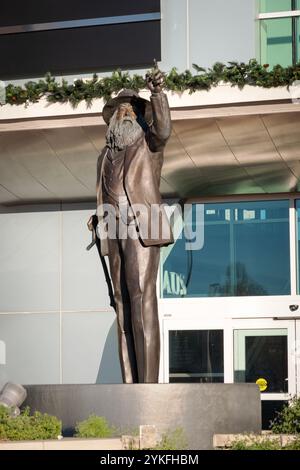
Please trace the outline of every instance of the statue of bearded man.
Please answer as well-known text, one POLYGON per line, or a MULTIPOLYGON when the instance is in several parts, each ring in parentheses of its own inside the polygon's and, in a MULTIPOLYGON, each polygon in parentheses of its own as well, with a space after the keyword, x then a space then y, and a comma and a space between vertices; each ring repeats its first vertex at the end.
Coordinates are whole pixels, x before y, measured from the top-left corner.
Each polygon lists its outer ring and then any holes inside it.
POLYGON ((120 363, 124 383, 157 383, 159 374, 160 340, 156 290, 156 282, 159 263, 160 247, 173 243, 173 238, 168 220, 161 199, 159 188, 163 157, 163 151, 171 132, 170 112, 167 97, 162 90, 163 74, 157 68, 154 73, 146 76, 147 85, 151 93, 150 101, 143 99, 133 90, 123 90, 116 98, 109 100, 103 109, 103 117, 108 126, 106 137, 106 145, 99 157, 97 167, 97 206, 98 228, 97 233, 100 240, 101 256, 108 256, 117 320, 120 363), (108 226, 110 222, 114 222, 115 231, 112 236, 108 226), (124 237, 124 225, 128 230, 124 237))

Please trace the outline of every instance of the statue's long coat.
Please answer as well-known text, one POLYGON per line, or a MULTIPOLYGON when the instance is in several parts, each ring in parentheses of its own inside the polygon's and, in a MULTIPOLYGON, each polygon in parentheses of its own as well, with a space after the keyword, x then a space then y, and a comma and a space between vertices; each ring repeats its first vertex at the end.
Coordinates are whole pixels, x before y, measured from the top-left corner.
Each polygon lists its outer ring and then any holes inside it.
MULTIPOLYGON (((139 236, 142 243, 146 246, 154 246, 152 245, 164 246, 174 242, 166 213, 162 205, 162 201, 159 189, 160 179, 163 162, 163 151, 171 132, 171 123, 170 112, 167 97, 163 92, 152 94, 151 101, 153 116, 153 122, 147 131, 133 144, 127 147, 125 155, 124 166, 124 187, 129 201, 134 213, 139 229, 139 236), (159 216, 159 223, 158 234, 151 229, 151 220, 157 219, 159 216), (136 214, 135 211, 135 205, 142 205, 146 209, 136 214)), ((111 150, 106 146, 101 153, 98 159, 97 168, 97 182, 96 186, 97 196, 97 212, 100 228, 98 232, 105 233, 105 227, 106 221, 103 209, 102 181, 104 162, 111 150)), ((101 238, 101 249, 102 255, 108 255, 108 246, 106 237, 101 238)))

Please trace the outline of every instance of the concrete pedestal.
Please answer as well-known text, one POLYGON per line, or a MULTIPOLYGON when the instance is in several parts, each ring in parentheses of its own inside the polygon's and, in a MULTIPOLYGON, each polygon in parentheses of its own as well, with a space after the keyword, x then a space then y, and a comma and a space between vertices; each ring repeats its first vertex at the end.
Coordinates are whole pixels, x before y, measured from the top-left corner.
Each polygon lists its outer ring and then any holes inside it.
POLYGON ((235 434, 249 432, 259 433, 261 429, 261 406, 259 388, 254 384, 185 384, 151 384, 73 385, 38 385, 26 386, 28 397, 25 403, 32 411, 37 410, 57 416, 63 423, 63 431, 65 435, 71 435, 77 422, 87 419, 90 414, 94 414, 105 417, 109 423, 127 433, 136 430, 141 424, 156 425, 161 432, 183 428, 190 449, 213 449, 213 434, 235 434))

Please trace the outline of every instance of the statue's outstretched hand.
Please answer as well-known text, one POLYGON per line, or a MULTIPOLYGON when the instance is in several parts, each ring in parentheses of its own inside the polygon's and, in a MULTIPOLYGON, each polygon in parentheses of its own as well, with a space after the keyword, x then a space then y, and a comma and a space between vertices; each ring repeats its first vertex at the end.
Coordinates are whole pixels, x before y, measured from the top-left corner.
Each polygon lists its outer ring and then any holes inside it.
POLYGON ((147 73, 146 76, 146 81, 148 89, 153 93, 159 93, 162 91, 162 87, 164 83, 164 76, 162 72, 158 69, 154 69, 153 73, 147 73))

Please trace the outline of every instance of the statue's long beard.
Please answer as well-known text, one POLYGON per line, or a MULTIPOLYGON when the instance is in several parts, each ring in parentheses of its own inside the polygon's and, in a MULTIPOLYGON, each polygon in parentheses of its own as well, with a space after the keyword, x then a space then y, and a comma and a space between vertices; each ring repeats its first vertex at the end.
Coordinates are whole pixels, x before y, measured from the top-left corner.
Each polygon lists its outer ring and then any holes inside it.
POLYGON ((109 147, 114 151, 119 151, 132 144, 142 135, 144 131, 135 119, 126 118, 119 120, 117 118, 117 110, 112 117, 110 121, 108 129, 106 135, 106 142, 109 147))

